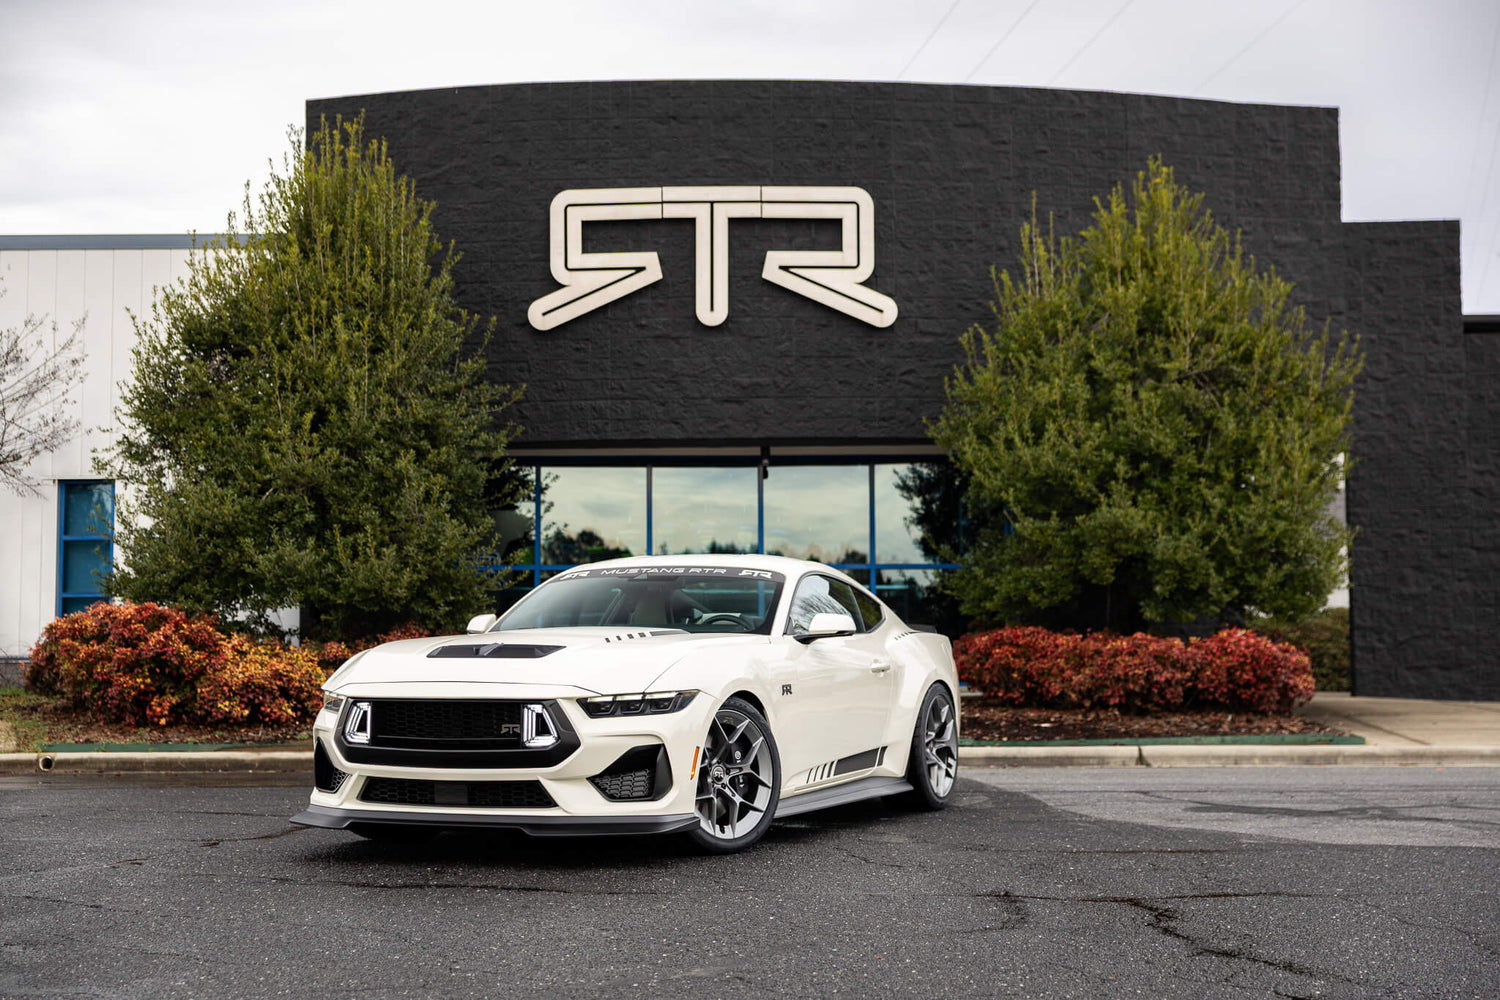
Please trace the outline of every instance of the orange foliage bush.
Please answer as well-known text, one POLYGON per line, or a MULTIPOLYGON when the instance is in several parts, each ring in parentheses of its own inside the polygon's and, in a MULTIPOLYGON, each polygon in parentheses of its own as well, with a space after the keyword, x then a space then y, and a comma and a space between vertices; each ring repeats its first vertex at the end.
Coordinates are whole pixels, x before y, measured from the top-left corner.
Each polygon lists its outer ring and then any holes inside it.
POLYGON ((256 641, 242 635, 225 636, 214 616, 189 616, 177 609, 156 604, 102 603, 51 622, 32 650, 26 678, 28 689, 62 696, 101 719, 139 725, 242 723, 280 725, 311 720, 319 707, 321 684, 328 674, 313 651, 292 648, 276 641, 256 641))

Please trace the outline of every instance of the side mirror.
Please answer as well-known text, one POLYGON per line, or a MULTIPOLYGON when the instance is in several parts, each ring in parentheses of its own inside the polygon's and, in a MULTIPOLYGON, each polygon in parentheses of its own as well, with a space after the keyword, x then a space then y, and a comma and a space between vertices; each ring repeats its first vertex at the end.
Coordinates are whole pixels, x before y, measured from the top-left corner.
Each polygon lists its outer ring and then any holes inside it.
POLYGON ((799 642, 808 643, 816 639, 844 635, 855 634, 856 628, 853 618, 849 614, 827 613, 818 613, 813 615, 808 627, 805 631, 794 634, 794 638, 799 642))
POLYGON ((485 614, 474 617, 470 620, 466 628, 467 634, 477 634, 486 632, 498 619, 496 615, 492 614, 485 614))

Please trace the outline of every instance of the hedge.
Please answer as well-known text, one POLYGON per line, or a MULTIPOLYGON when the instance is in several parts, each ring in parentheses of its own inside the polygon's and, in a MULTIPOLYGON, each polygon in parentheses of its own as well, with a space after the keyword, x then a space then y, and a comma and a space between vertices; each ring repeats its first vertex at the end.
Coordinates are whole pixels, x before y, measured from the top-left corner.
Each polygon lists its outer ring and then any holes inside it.
POLYGON ((1188 642, 1138 633, 1133 635, 1058 633, 1041 627, 1013 626, 965 635, 953 644, 960 679, 984 694, 1012 704, 1036 707, 1112 708, 1131 713, 1202 708, 1272 714, 1287 712, 1313 695, 1313 678, 1306 653, 1248 630, 1234 628, 1188 642))

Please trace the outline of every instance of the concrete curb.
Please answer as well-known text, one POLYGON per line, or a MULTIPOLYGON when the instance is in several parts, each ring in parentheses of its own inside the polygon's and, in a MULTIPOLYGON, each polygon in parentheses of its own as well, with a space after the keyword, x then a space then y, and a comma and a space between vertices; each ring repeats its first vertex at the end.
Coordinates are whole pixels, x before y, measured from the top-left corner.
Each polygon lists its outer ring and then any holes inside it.
MULTIPOLYGON (((1357 766, 1500 767, 1500 746, 1238 745, 1186 745, 1069 747, 997 746, 959 748, 960 760, 971 767, 1245 767, 1350 765, 1357 766)), ((0 775, 135 773, 291 772, 312 770, 312 752, 299 750, 203 752, 18 753, 0 754, 0 775)))
POLYGON ((1133 766, 1156 767, 1303 766, 1349 765, 1356 766, 1500 766, 1500 746, 1278 745, 1162 745, 1076 748, 1018 747, 960 747, 960 761, 981 766, 1133 766), (1068 751, 1091 751, 1099 754, 1094 760, 1086 752, 1073 757, 1068 751))
POLYGON ((290 750, 270 751, 163 752, 37 753, 0 754, 0 775, 55 773, 214 772, 265 772, 310 771, 312 767, 312 751, 290 750))
POLYGON ((961 762, 983 766, 1008 767, 1131 767, 1139 765, 1140 747, 1129 746, 1046 747, 1042 746, 982 746, 984 747, 959 747, 959 758, 961 762))

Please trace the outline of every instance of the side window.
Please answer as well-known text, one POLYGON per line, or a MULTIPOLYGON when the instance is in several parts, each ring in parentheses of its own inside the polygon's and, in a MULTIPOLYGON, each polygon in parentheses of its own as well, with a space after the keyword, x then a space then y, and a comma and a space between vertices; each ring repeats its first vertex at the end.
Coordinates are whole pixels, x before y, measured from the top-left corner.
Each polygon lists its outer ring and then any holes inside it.
POLYGON ((109 573, 113 564, 114 486, 113 481, 67 481, 60 483, 59 550, 56 609, 59 616, 82 610, 107 598, 100 587, 100 578, 109 573))
POLYGON ((870 632, 878 628, 883 619, 883 608, 877 600, 862 588, 852 588, 853 594, 863 620, 863 631, 870 632))
POLYGON ((857 626, 860 621, 860 612, 852 589, 847 583, 818 575, 811 575, 803 578, 795 590, 788 620, 787 631, 793 634, 807 630, 814 615, 820 613, 847 614, 854 618, 857 626))

